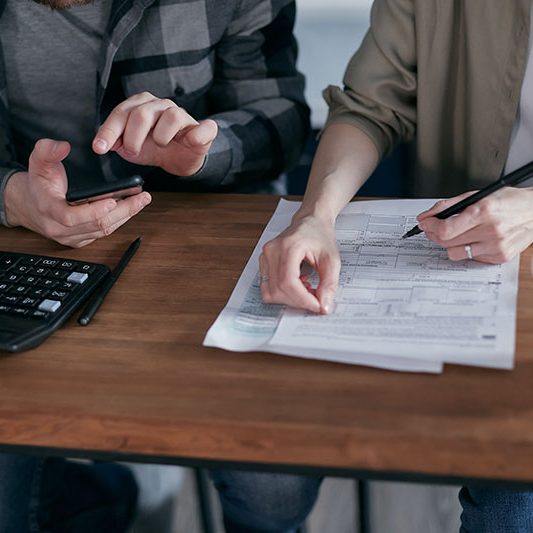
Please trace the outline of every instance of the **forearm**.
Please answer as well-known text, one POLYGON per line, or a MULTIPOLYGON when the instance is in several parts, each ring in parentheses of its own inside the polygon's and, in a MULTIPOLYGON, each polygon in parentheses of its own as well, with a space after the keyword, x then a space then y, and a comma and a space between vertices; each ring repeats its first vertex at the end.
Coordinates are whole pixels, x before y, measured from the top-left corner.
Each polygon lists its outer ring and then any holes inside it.
POLYGON ((326 129, 322 135, 312 167, 307 188, 302 205, 294 218, 299 219, 309 216, 315 216, 330 224, 334 224, 336 217, 374 170, 378 163, 379 158, 377 149, 374 143, 364 132, 353 126, 346 124, 333 124, 326 129))

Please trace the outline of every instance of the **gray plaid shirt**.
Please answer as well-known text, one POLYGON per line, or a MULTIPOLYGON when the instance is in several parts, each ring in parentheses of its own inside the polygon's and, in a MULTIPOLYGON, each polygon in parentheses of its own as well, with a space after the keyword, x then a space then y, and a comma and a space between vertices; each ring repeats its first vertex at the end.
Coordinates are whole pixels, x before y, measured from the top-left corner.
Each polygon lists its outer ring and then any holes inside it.
MULTIPOLYGON (((308 110, 303 97, 304 79, 296 70, 296 44, 292 32, 295 15, 295 1, 283 0, 113 0, 110 22, 103 43, 101 60, 96 75, 97 90, 95 131, 116 105, 133 94, 147 90, 159 98, 170 98, 198 120, 208 117, 218 121, 219 133, 212 146, 206 163, 200 172, 190 177, 178 178, 166 175, 161 169, 131 165, 113 153, 101 158, 104 174, 111 177, 139 173, 145 177, 149 187, 182 190, 230 190, 254 180, 272 179, 296 161, 303 147, 308 129, 308 110)), ((2 194, 8 179, 14 172, 25 169, 26 161, 17 161, 17 151, 10 138, 5 67, 0 53, 0 221, 5 223, 2 194)), ((5 0, 0 0, 0 17, 5 5, 5 0)))

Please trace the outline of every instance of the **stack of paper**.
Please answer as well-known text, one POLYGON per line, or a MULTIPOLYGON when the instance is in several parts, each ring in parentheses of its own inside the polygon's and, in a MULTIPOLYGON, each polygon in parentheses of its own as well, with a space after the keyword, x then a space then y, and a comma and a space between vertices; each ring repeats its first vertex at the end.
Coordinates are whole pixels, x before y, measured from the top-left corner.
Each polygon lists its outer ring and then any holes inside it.
POLYGON ((513 367, 519 259, 503 265, 489 265, 467 260, 458 262, 449 261, 445 250, 431 242, 422 234, 405 240, 400 237, 416 223, 415 215, 433 205, 433 200, 395 200, 350 203, 337 219, 336 232, 342 263, 340 282, 332 314, 325 316, 262 303, 259 286, 258 259, 263 245, 287 227, 299 203, 282 200, 260 239, 226 306, 207 334, 203 344, 235 351, 266 351, 289 355, 405 371, 442 372, 443 362, 508 369, 513 367))

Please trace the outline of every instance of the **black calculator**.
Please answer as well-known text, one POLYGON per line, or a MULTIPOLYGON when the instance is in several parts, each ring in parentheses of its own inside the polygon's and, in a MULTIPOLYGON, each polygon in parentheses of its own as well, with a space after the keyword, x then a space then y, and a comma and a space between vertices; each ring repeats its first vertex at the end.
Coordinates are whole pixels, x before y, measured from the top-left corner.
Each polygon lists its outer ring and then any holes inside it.
POLYGON ((90 295, 109 273, 108 267, 100 264, 55 257, 0 251, 0 351, 15 352, 27 350, 38 345, 64 323, 70 316, 90 295))

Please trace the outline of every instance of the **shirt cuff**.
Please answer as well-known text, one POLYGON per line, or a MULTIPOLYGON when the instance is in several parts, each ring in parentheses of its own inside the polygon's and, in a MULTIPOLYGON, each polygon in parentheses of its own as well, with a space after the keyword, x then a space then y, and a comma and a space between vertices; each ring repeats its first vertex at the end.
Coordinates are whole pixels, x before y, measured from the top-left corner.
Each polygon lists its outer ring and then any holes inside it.
POLYGON ((6 217, 5 209, 4 196, 5 189, 9 180, 14 174, 18 172, 27 170, 21 166, 16 167, 0 167, 0 224, 7 227, 11 227, 8 223, 6 217))
POLYGON ((217 186, 222 184, 230 172, 233 164, 233 150, 227 135, 219 123, 219 131, 210 148, 208 153, 205 158, 202 167, 193 175, 181 177, 185 181, 202 182, 210 186, 217 186))

